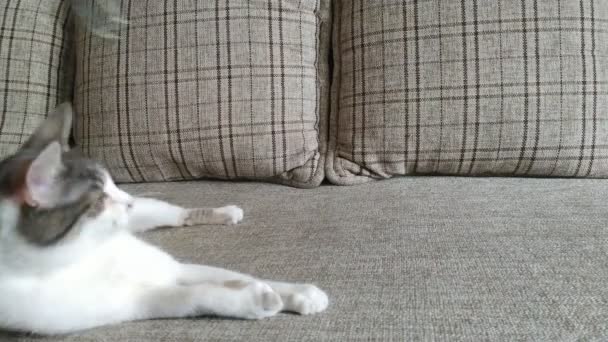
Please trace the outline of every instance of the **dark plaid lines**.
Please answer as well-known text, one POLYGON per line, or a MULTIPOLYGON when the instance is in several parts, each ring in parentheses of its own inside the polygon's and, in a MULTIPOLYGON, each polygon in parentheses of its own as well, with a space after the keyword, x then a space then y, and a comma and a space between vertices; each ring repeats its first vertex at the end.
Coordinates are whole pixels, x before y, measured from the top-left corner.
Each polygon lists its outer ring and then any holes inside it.
POLYGON ((102 65, 107 69, 102 73, 98 67, 77 66, 75 97, 82 99, 101 91, 100 101, 75 101, 84 119, 75 124, 91 123, 91 133, 77 126, 76 142, 84 146, 91 157, 106 162, 119 181, 154 181, 210 177, 227 178, 269 178, 279 175, 283 182, 301 186, 321 181, 320 144, 318 126, 321 115, 320 97, 328 94, 318 91, 322 85, 318 70, 327 61, 319 60, 317 50, 320 31, 321 20, 328 20, 329 8, 327 0, 292 0, 253 2, 236 1, 190 2, 173 1, 167 2, 123 0, 123 9, 129 9, 130 25, 121 31, 121 41, 103 41, 96 37, 90 39, 81 32, 75 37, 76 55, 84 55, 93 66, 102 65), (317 11, 319 3, 323 3, 321 12, 317 11), (88 44, 94 46, 89 55, 88 44), (109 125, 120 129, 108 129, 109 125))
POLYGON ((220 45, 221 40, 220 31, 220 22, 219 15, 220 11, 219 4, 220 0, 216 0, 215 5, 215 22, 216 52, 217 87, 217 104, 218 108, 217 112, 218 120, 217 118, 218 126, 218 140, 223 169, 227 178, 230 174, 228 167, 224 145, 222 118, 222 103, 223 105, 222 96, 223 91, 222 84, 222 61, 220 45))
MULTIPOLYGON (((275 86, 274 82, 270 82, 270 123, 271 127, 272 147, 272 153, 275 157, 277 154, 276 131, 276 115, 275 98, 276 100, 275 86)), ((270 70, 274 70, 275 67, 274 62, 274 47, 273 32, 272 1, 268 1, 268 16, 269 52, 269 56, 270 70)), ((276 173, 277 167, 276 159, 273 159, 273 172, 276 173)))
POLYGON ((0 158, 15 151, 58 101, 64 100, 67 93, 65 62, 68 39, 66 34, 69 12, 69 7, 64 1, 54 0, 17 0, 15 1, 5 1, 0 4, 0 158))
MULTIPOLYGON (((335 133, 332 152, 339 160, 330 162, 344 185, 350 176, 388 177, 392 175, 426 173, 469 175, 487 174, 528 176, 608 176, 608 70, 608 7, 608 2, 596 0, 456 0, 396 1, 336 0, 334 51, 339 72, 331 131, 335 133)), ((104 40, 77 29, 73 42, 76 50, 74 102, 81 116, 76 122, 76 140, 90 156, 105 162, 121 181, 151 181, 209 177, 266 179, 279 176, 287 184, 305 185, 321 179, 326 126, 327 74, 329 11, 330 0, 318 0, 170 2, 120 0, 131 24, 120 28, 121 41, 104 40)), ((17 145, 65 92, 66 29, 69 11, 61 0, 17 0, 1 6, 0 21, 0 145, 5 153, 17 145)))
POLYGON ((372 177, 422 173, 470 175, 491 174, 528 176, 579 176, 608 177, 608 72, 599 67, 608 63, 608 3, 596 0, 564 1, 519 0, 515 1, 446 0, 404 1, 387 6, 383 3, 358 0, 340 0, 341 21, 338 39, 342 64, 337 119, 340 127, 353 127, 347 141, 342 131, 336 143, 336 155, 344 159, 348 169, 340 169, 341 162, 333 163, 336 173, 344 177, 368 174, 372 177), (364 167, 358 171, 353 163, 364 167), (394 137, 403 137, 400 143, 394 137))
MULTIPOLYGON (((596 42, 595 31, 596 27, 595 26, 596 19, 595 10, 595 2, 591 1, 590 5, 591 19, 591 48, 592 70, 592 83, 594 96, 593 97, 593 105, 592 114, 593 118, 592 123, 592 146, 590 154, 590 161, 585 176, 589 176, 593 170, 593 166, 595 155, 596 144, 597 138, 597 108, 598 100, 597 87, 598 83, 597 78, 598 77, 597 72, 596 42)), ((581 30, 585 31, 584 26, 581 30)), ((584 59, 584 53, 583 56, 584 59)))
MULTIPOLYGON (((522 142, 517 164, 514 171, 515 175, 519 170, 524 160, 524 157, 527 150, 526 145, 528 141, 529 109, 529 104, 530 98, 529 89, 526 89, 523 96, 523 123, 522 142)), ((523 55, 523 78, 526 85, 530 82, 529 75, 529 53, 528 44, 527 21, 522 21, 522 39, 523 47, 522 45, 523 55)), ((526 0, 521 0, 521 15, 525 17, 526 15, 526 0)))
MULTIPOLYGON (((129 107, 129 91, 121 91, 120 79, 121 63, 120 58, 117 62, 116 75, 116 113, 125 113, 124 117, 118 115, 116 128, 118 131, 119 146, 126 146, 131 158, 133 158, 133 150, 131 144, 129 117, 130 112, 129 107), (122 108, 122 98, 121 94, 124 94, 125 109, 122 108), (123 126, 127 130, 126 135, 122 133, 123 126), (123 138, 127 140, 126 144, 123 143, 123 138), (122 123, 122 119, 126 119, 126 123, 122 123)), ((130 30, 129 26, 123 27, 120 25, 118 35, 122 37, 122 29, 126 30, 124 44, 125 54, 125 73, 129 74, 129 52, 130 30)), ((129 169, 128 170, 130 177, 134 179, 142 179, 142 174, 140 169, 136 162, 134 162, 134 169, 138 172, 139 176, 137 177, 133 175, 133 170, 129 169)), ((122 40, 117 40, 117 52, 120 56, 123 43, 122 40)), ((120 157, 122 158, 123 162, 127 160, 125 153, 125 149, 120 148, 120 157)), ((128 2, 126 13, 127 19, 131 11, 131 4, 128 2)), ((125 1, 121 0, 121 7, 122 9, 125 1)))
MULTIPOLYGON (((6 64, 6 68, 4 74, 4 89, 8 90, 10 85, 11 61, 10 57, 12 52, 14 38, 14 34, 9 34, 5 35, 9 22, 8 18, 10 13, 5 7, 2 24, 0 27, 0 37, 3 38, 0 43, 4 43, 4 37, 7 37, 8 43, 6 49, 7 53, 6 64)), ((19 7, 20 1, 17 1, 15 9, 13 13, 12 20, 12 27, 10 30, 14 31, 17 24, 17 16, 19 12, 19 7)), ((9 91, 5 91, 3 95, 4 95, 2 113, 6 113, 8 106, 9 91)), ((0 132, 3 131, 6 120, 5 114, 0 119, 0 132)), ((8 1, 5 6, 8 7, 8 1)), ((0 48, 5 49, 1 45, 0 48)))

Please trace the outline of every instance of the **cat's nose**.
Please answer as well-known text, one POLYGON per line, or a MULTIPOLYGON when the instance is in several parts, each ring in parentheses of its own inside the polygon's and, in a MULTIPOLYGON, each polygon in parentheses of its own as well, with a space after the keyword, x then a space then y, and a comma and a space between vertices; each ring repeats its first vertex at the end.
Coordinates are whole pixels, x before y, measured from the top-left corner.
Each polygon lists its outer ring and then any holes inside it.
POLYGON ((132 209, 134 205, 133 206, 133 202, 132 200, 128 202, 127 203, 127 210, 131 210, 132 209))

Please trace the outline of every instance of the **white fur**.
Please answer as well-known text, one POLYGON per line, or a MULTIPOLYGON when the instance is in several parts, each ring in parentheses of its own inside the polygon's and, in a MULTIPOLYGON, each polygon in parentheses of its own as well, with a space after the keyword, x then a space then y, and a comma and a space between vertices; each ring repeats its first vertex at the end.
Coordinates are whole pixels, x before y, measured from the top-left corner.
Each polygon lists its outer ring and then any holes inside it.
MULTIPOLYGON (((8 199, 0 204, 0 328, 48 334, 61 334, 99 326, 134 320, 170 317, 182 317, 209 314, 249 319, 257 319, 271 316, 281 311, 291 311, 303 314, 310 314, 322 311, 329 305, 326 294, 315 286, 261 281, 249 276, 209 266, 181 264, 161 250, 137 238, 132 234, 161 226, 182 226, 191 211, 159 200, 133 197, 117 188, 108 176, 104 190, 109 197, 102 214, 94 219, 82 219, 74 229, 78 233, 53 246, 47 247, 33 246, 23 240, 15 228, 20 209, 8 199)), ((197 224, 214 223, 219 219, 226 224, 236 224, 243 219, 243 211, 235 205, 211 210, 212 216, 197 224)))
POLYGON ((243 210, 242 209, 238 207, 233 205, 223 207, 214 209, 214 211, 218 214, 223 216, 227 218, 226 222, 224 223, 229 224, 237 224, 241 222, 244 216, 243 210))

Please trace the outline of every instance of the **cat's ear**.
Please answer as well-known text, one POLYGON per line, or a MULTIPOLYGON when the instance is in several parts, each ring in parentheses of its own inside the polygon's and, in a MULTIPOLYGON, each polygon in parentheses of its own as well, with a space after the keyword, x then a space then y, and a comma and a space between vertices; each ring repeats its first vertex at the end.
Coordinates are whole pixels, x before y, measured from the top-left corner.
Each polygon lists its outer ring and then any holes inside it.
POLYGON ((65 102, 56 107, 54 111, 50 113, 46 119, 36 130, 28 140, 22 147, 22 149, 35 150, 39 151, 43 149, 53 142, 56 141, 60 142, 62 150, 66 152, 69 148, 69 138, 72 126, 73 111, 70 102, 65 102))
POLYGON ((61 157, 62 152, 59 142, 52 142, 35 158, 28 168, 25 179, 25 187, 23 196, 23 200, 30 206, 35 207, 48 208, 52 207, 60 200, 58 188, 58 176, 63 167, 61 157))

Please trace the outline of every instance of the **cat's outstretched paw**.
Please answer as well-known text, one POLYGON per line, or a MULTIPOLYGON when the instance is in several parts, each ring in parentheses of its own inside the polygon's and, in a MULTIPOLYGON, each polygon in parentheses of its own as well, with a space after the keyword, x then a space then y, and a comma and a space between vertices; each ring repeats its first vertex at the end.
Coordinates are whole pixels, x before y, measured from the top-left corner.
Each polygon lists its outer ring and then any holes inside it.
POLYGON ((214 213, 222 220, 224 224, 228 225, 232 225, 240 223, 243 219, 244 213, 240 207, 233 205, 223 207, 214 209, 214 213))
POLYGON ((295 285, 293 292, 285 300, 285 310, 305 315, 313 314, 324 311, 328 307, 329 301, 326 293, 314 285, 305 284, 303 285, 295 285))
POLYGON ((243 220, 243 210, 235 205, 230 205, 224 207, 212 209, 208 208, 187 209, 184 214, 183 223, 184 226, 188 226, 210 224, 215 224, 232 225, 237 224, 243 220))
POLYGON ((258 281, 253 281, 240 290, 247 298, 246 302, 247 304, 243 313, 242 318, 249 319, 261 319, 275 315, 282 310, 283 306, 282 300, 279 294, 274 291, 268 284, 258 281))

